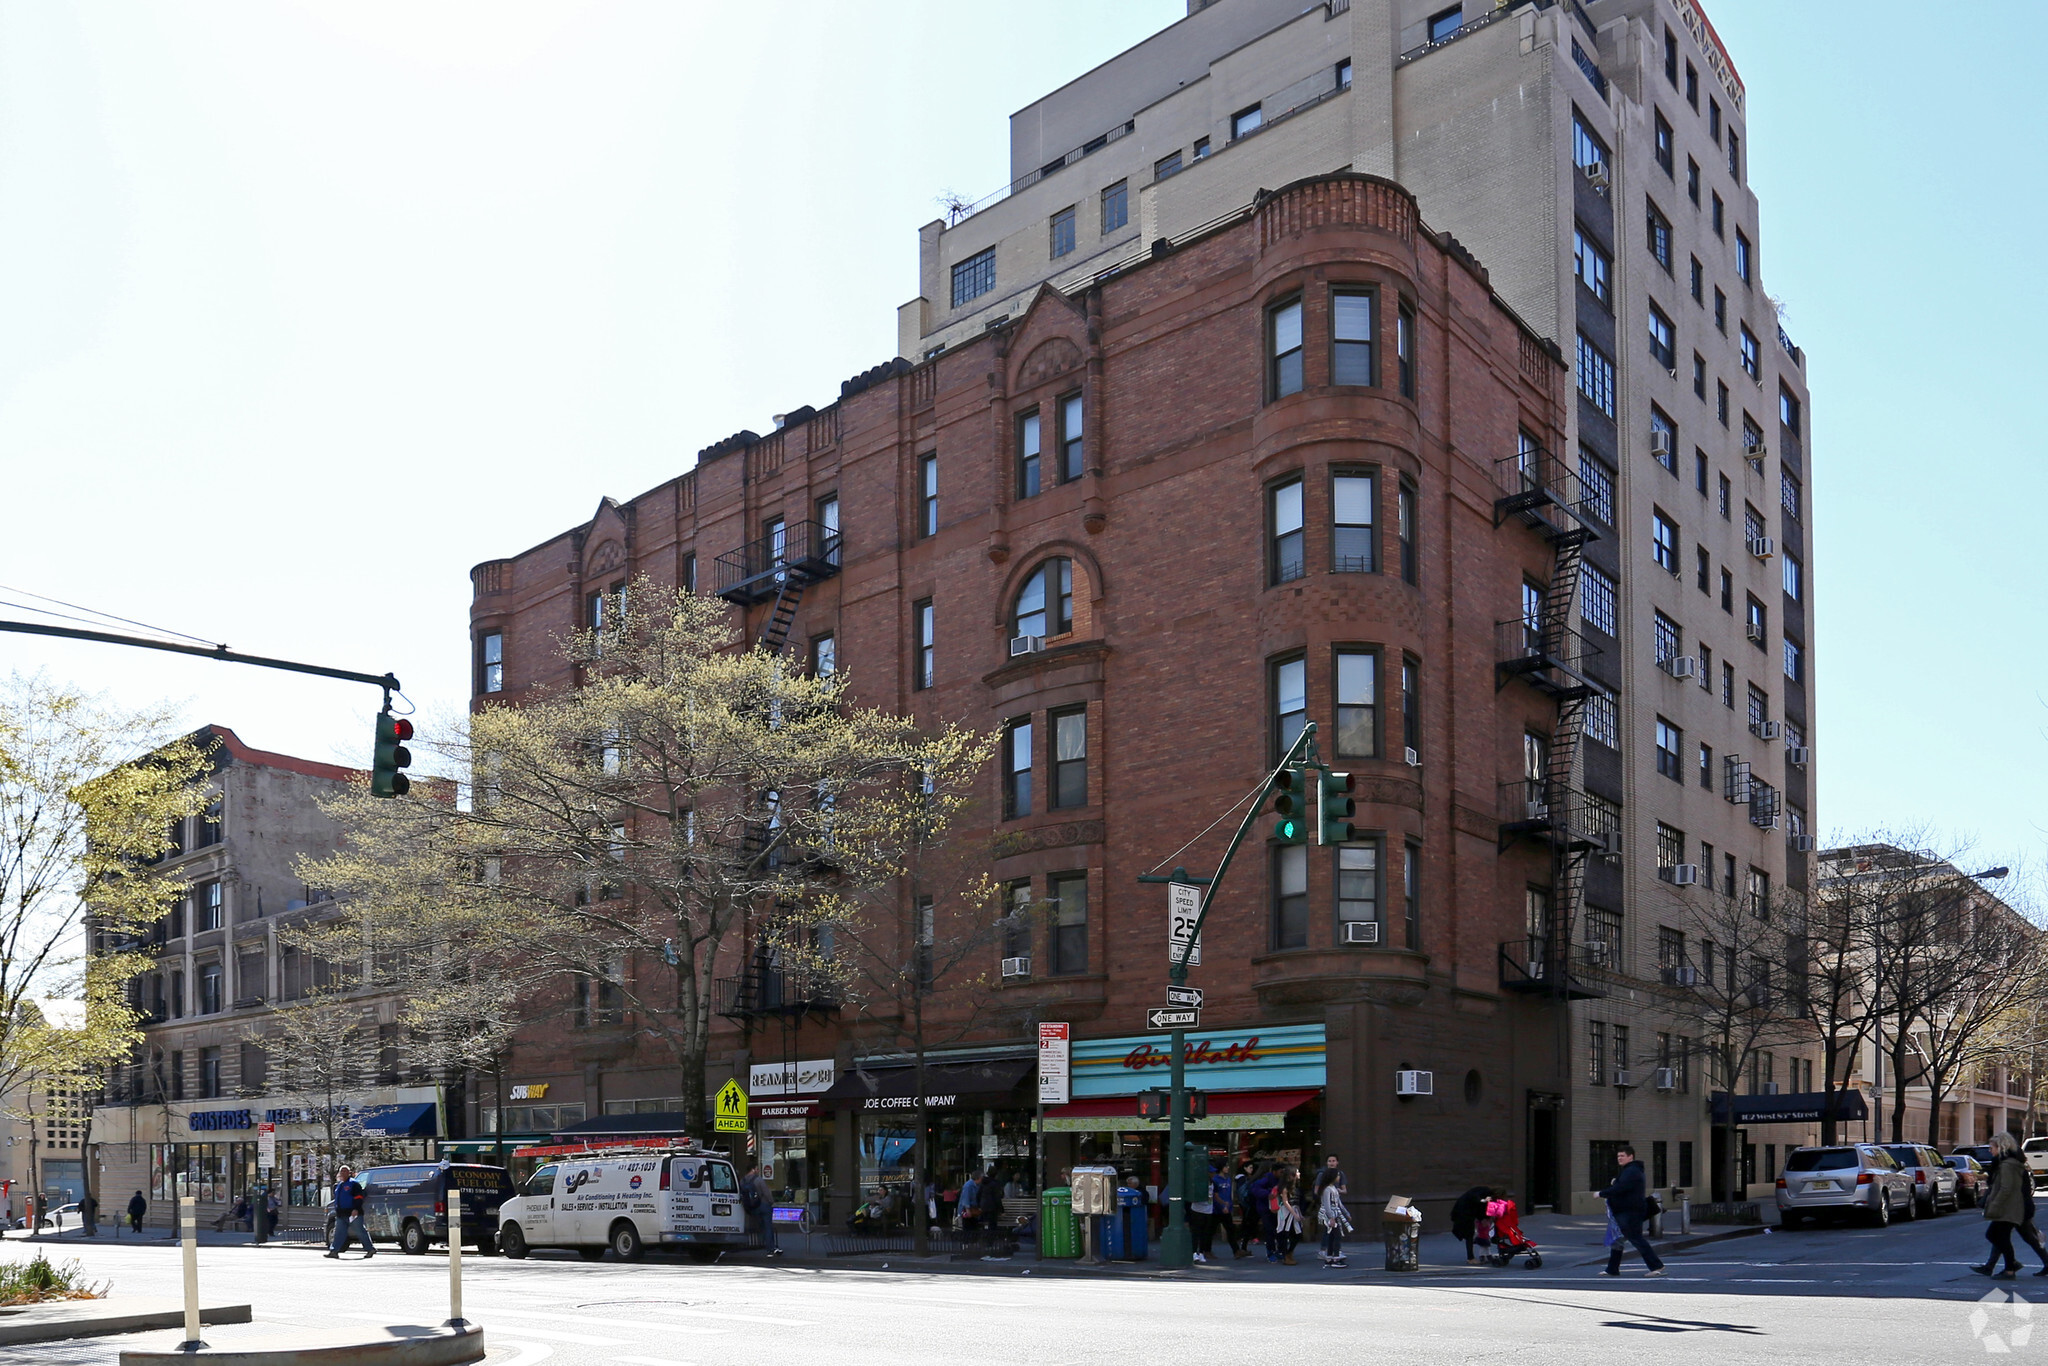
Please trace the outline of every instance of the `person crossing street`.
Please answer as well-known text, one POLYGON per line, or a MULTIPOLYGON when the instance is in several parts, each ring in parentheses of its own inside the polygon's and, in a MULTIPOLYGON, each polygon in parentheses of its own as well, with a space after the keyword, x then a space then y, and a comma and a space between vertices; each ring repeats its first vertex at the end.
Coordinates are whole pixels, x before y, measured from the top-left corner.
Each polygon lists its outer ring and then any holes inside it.
POLYGON ((364 1216, 365 1198, 362 1186, 355 1180, 353 1168, 344 1165, 338 1169, 331 1205, 335 1220, 333 1241, 325 1257, 338 1259, 348 1244, 352 1228, 363 1243, 365 1261, 376 1255, 374 1244, 369 1234, 364 1216))
POLYGON ((1633 1244, 1644 1258, 1646 1276, 1664 1276, 1664 1265, 1644 1235, 1644 1222, 1649 1214, 1646 1177, 1633 1149, 1624 1145, 1617 1153, 1619 1169, 1614 1180, 1597 1193, 1606 1203, 1620 1235, 1611 1248, 1607 1268, 1602 1274, 1618 1278, 1626 1244, 1633 1244))

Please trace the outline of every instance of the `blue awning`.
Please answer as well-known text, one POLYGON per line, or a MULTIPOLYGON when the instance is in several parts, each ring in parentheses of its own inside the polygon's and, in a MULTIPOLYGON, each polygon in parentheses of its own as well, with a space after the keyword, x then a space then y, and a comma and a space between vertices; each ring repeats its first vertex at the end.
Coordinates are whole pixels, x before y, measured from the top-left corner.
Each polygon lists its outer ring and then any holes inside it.
MULTIPOLYGON (((1767 1095, 1739 1095, 1734 1097, 1734 1124, 1811 1123, 1820 1122, 1827 1092, 1767 1095)), ((1832 1093, 1834 1119, 1838 1121, 1862 1121, 1869 1116, 1861 1090, 1845 1089, 1832 1093)), ((1716 1092, 1712 1100, 1712 1118, 1715 1123, 1728 1123, 1728 1093, 1716 1092)))
POLYGON ((438 1105, 430 1102, 367 1107, 359 1112, 363 1136, 375 1138, 433 1138, 439 1136, 438 1105))

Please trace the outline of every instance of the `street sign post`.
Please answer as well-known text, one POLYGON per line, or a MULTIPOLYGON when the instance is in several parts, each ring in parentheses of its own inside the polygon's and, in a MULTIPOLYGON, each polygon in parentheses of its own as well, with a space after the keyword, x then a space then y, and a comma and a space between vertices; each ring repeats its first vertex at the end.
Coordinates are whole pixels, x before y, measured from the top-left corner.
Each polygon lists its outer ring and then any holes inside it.
POLYGON ((748 1101, 746 1093, 736 1079, 729 1079, 716 1095, 714 1132, 748 1133, 748 1101))
POLYGON ((1146 1016, 1147 1028, 1155 1030, 1199 1029, 1199 1009, 1169 1007, 1149 1009, 1146 1016))
POLYGON ((1038 1104, 1043 1105, 1065 1105, 1071 1100, 1071 1025, 1065 1022, 1041 1022, 1038 1027, 1038 1104))
POLYGON ((275 1165, 276 1141, 276 1124, 269 1122, 258 1124, 258 1166, 266 1175, 275 1165))
POLYGON ((1199 886, 1178 882, 1169 883, 1169 958, 1171 963, 1184 962, 1191 966, 1201 966, 1201 950, 1198 934, 1202 905, 1202 890, 1199 886))
POLYGON ((1204 994, 1201 988, 1169 985, 1166 990, 1167 1002, 1171 1006, 1193 1007, 1198 1008, 1203 1004, 1204 994))

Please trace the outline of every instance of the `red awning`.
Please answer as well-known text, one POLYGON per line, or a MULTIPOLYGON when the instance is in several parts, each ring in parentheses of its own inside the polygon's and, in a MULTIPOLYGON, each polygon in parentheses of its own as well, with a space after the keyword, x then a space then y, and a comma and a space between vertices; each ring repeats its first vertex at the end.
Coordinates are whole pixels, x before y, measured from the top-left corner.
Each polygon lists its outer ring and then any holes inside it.
MULTIPOLYGON (((1207 1109, 1210 1116, 1248 1114, 1286 1114, 1321 1095, 1317 1089, 1274 1091, 1207 1091, 1207 1109)), ((1084 1098, 1064 1105, 1046 1107, 1046 1119, 1069 1119, 1137 1117, 1137 1096, 1084 1098)))

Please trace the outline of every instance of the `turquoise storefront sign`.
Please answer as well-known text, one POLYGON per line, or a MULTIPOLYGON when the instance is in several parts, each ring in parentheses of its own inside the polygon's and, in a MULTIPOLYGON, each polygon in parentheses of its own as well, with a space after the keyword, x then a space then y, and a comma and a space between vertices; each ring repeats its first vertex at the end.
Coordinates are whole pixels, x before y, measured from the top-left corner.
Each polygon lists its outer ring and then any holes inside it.
MULTIPOLYGON (((1322 1088, 1327 1082, 1325 1026, 1315 1024, 1264 1028, 1227 1029, 1191 1032, 1188 1036, 1187 1086, 1205 1091, 1322 1088)), ((1073 1098, 1123 1096, 1170 1084, 1170 1035, 1147 1035, 1076 1041, 1072 1046, 1073 1098)))

